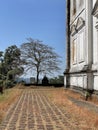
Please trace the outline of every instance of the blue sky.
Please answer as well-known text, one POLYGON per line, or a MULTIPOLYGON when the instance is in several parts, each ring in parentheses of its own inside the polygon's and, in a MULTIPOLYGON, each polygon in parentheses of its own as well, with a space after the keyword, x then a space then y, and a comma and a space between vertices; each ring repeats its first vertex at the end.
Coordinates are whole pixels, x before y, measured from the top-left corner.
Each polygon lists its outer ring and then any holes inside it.
POLYGON ((9 46, 15 44, 19 47, 22 43, 26 42, 26 38, 28 38, 30 37, 34 39, 38 39, 42 41, 43 41, 43 43, 47 44, 52 47, 56 49, 55 50, 61 57, 62 55, 62 63, 61 67, 62 69, 61 74, 64 70, 65 68, 65 0, 3 0, 1 1, 0 2, 0 51, 3 50, 3 51, 9 46))

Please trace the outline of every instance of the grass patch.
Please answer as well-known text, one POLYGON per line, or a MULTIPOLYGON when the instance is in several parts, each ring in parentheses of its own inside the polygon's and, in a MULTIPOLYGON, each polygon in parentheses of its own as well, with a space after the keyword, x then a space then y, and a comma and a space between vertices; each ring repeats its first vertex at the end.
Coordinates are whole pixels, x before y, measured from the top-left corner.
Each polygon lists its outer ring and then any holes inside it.
POLYGON ((4 93, 2 94, 0 94, 0 124, 5 115, 10 106, 16 101, 17 101, 22 92, 22 89, 15 88, 12 88, 4 90, 4 93))
POLYGON ((51 91, 45 91, 45 96, 46 94, 49 99, 50 97, 50 100, 62 109, 66 110, 66 114, 67 113, 69 117, 69 121, 73 123, 72 124, 76 125, 81 129, 86 130, 90 129, 94 130, 98 130, 98 114, 91 110, 89 110, 84 107, 80 107, 78 106, 68 99, 68 96, 70 96, 77 99, 77 100, 81 100, 80 95, 80 94, 72 92, 73 91, 66 91, 63 89, 54 89, 51 91))
POLYGON ((6 89, 3 94, 0 94, 0 103, 3 102, 7 101, 8 99, 8 97, 9 99, 12 93, 12 89, 6 89))

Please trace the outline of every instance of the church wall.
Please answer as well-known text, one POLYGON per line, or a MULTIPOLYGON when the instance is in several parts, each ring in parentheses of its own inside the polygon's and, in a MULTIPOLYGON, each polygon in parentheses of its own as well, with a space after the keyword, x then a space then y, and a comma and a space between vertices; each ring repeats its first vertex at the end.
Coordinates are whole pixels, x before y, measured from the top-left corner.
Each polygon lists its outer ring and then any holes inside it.
POLYGON ((95 73, 94 76, 94 90, 98 90, 98 73, 95 73))
MULTIPOLYGON (((66 78, 64 79, 68 82, 71 87, 79 87, 85 89, 89 88, 90 89, 98 90, 98 12, 97 10, 97 15, 94 13, 93 15, 92 13, 95 7, 97 1, 97 7, 98 5, 98 0, 69 0, 71 1, 71 5, 70 12, 71 13, 70 18, 70 33, 71 31, 70 38, 70 68, 68 72, 67 73, 68 78, 67 79, 67 81, 66 78)), ((65 82, 65 86, 67 83, 67 82, 65 82)), ((95 10, 96 12, 96 9, 95 10)))
POLYGON ((96 26, 96 19, 97 18, 93 17, 93 64, 96 64, 94 65, 98 64, 98 43, 97 45, 98 41, 98 34, 97 30, 95 26, 96 26))
POLYGON ((72 88, 76 86, 77 88, 77 86, 81 88, 86 89, 87 83, 87 75, 83 74, 85 75, 81 74, 83 75, 78 74, 76 75, 71 75, 70 80, 70 85, 72 88))
MULTIPOLYGON (((95 70, 96 72, 95 71, 93 75, 94 79, 94 90, 98 90, 98 16, 97 18, 94 14, 93 17, 93 61, 92 70, 95 70)), ((93 9, 96 1, 96 0, 93 0, 93 9)))
MULTIPOLYGON (((70 62, 71 64, 71 70, 73 70, 73 68, 76 72, 76 68, 77 70, 82 68, 80 67, 85 65, 86 57, 88 57, 84 55, 86 55, 86 45, 84 41, 86 40, 85 35, 86 35, 85 30, 86 30, 85 27, 85 1, 83 0, 77 0, 76 3, 76 13, 74 13, 76 14, 70 13, 74 15, 71 16, 70 29, 71 27, 71 44, 70 42, 71 46, 70 50, 71 54, 70 62)), ((74 11, 73 7, 74 8, 72 4, 71 7, 71 13, 73 9, 74 11)))
MULTIPOLYGON (((70 62, 71 64, 70 73, 74 73, 72 74, 70 74, 70 86, 77 86, 82 88, 86 88, 87 84, 87 80, 86 76, 87 77, 85 73, 83 74, 76 74, 76 72, 78 72, 82 70, 86 64, 87 59, 85 58, 87 58, 86 54, 87 56, 86 49, 87 51, 85 42, 86 38, 86 32, 85 19, 86 15, 85 8, 85 1, 79 0, 81 1, 77 0, 76 1, 76 13, 72 15, 71 16, 70 29, 71 27, 71 43, 70 41, 71 46, 70 50, 71 54, 70 62)), ((73 7, 71 5, 71 12, 73 7)))
POLYGON ((66 75, 64 75, 64 86, 68 85, 66 83, 66 75))

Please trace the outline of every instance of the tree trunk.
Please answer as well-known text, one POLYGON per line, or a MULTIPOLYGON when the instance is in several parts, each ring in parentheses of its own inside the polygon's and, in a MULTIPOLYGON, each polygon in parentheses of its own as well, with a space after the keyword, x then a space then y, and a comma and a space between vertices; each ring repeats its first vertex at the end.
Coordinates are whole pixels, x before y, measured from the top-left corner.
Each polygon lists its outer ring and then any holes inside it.
POLYGON ((37 86, 38 85, 39 79, 39 72, 37 70, 36 82, 37 86))

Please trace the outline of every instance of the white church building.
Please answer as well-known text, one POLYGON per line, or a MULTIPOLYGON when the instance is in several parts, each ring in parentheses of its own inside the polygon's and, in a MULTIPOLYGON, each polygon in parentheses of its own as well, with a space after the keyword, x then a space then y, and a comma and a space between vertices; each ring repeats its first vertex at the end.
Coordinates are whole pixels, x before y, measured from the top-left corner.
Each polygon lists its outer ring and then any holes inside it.
POLYGON ((83 90, 84 89, 96 90, 94 91, 97 92, 98 88, 98 0, 66 0, 66 68, 64 74, 64 84, 65 88, 69 87, 83 90))

